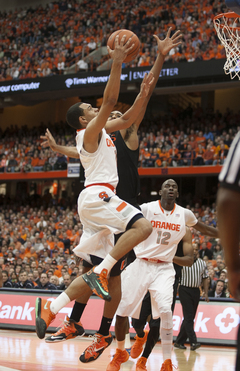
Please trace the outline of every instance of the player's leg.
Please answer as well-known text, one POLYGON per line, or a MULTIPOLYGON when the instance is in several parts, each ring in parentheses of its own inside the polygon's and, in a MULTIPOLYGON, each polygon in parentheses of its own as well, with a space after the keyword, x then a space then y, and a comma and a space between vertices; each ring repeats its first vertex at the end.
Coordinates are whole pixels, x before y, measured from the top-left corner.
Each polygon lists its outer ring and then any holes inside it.
POLYGON ((142 303, 139 319, 132 318, 132 325, 136 332, 135 342, 134 343, 131 349, 131 350, 130 354, 132 358, 138 358, 142 352, 143 351, 143 347, 147 340, 148 336, 148 331, 144 329, 146 325, 148 317, 152 316, 151 307, 151 303, 149 291, 145 296, 142 303))
MULTIPOLYGON (((111 343, 113 338, 110 332, 110 327, 118 306, 121 299, 121 276, 120 276, 124 263, 125 257, 117 262, 113 268, 110 273, 109 284, 109 292, 112 298, 111 302, 105 302, 104 311, 99 330, 94 336, 93 343, 88 347, 85 350, 80 357, 80 361, 85 363, 93 361, 97 359, 102 353, 111 343)), ((93 264, 98 263, 96 256, 95 258, 92 258, 93 264)))
POLYGON ((172 370, 172 363, 171 358, 173 335, 173 326, 172 313, 171 309, 173 298, 173 287, 175 276, 175 271, 172 264, 166 263, 157 265, 156 270, 155 279, 149 287, 149 290, 151 298, 152 311, 153 319, 157 319, 160 313, 161 322, 160 327, 161 346, 162 346, 163 361, 162 370, 172 370))
POLYGON ((118 261, 138 244, 146 239, 152 233, 152 227, 150 222, 145 219, 138 209, 134 208, 133 206, 121 201, 116 195, 116 200, 113 196, 105 208, 106 210, 108 219, 106 223, 113 228, 115 223, 115 228, 119 225, 119 231, 127 230, 121 236, 113 248, 103 261, 103 262, 93 269, 90 274, 84 275, 83 278, 88 285, 94 290, 96 290, 96 294, 100 293, 105 300, 108 300, 107 290, 106 286, 102 291, 102 281, 106 283, 106 276, 115 264, 118 261), (123 204, 123 210, 121 207, 123 204))
POLYGON ((121 301, 117 310, 117 317, 116 321, 117 327, 115 327, 117 343, 117 347, 116 352, 112 360, 107 367, 107 371, 118 371, 123 363, 127 361, 129 357, 128 353, 125 349, 125 337, 127 325, 128 317, 129 316, 139 317, 142 301, 146 293, 148 284, 148 276, 144 269, 145 261, 141 259, 136 259, 122 274, 122 297, 121 301))
POLYGON ((92 292, 88 285, 85 282, 81 276, 75 279, 64 292, 59 295, 56 299, 51 302, 45 299, 41 298, 36 298, 36 307, 35 311, 36 315, 36 330, 37 334, 40 339, 44 338, 46 331, 50 324, 55 318, 56 314, 65 306, 72 301, 83 295, 88 295, 90 296, 92 292))
MULTIPOLYGON (((85 333, 84 329, 80 320, 89 299, 92 293, 90 292, 85 295, 83 295, 79 298, 77 298, 74 304, 70 317, 67 317, 64 322, 63 326, 61 326, 57 332, 45 338, 45 341, 49 343, 54 343, 69 340, 74 338, 78 336, 83 336, 85 333)), ((88 272, 92 268, 92 264, 91 264, 84 260, 83 263, 83 274, 88 272)))

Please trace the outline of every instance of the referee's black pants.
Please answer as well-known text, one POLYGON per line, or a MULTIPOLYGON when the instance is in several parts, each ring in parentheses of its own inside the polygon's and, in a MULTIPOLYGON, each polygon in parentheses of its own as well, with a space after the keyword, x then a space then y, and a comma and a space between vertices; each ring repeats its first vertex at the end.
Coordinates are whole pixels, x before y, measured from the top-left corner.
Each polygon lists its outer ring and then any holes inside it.
POLYGON ((184 319, 181 326, 180 331, 175 342, 182 345, 189 339, 190 344, 196 343, 197 341, 196 335, 194 331, 194 320, 199 302, 200 296, 200 292, 199 288, 193 288, 180 285, 179 288, 179 297, 182 307, 184 319))

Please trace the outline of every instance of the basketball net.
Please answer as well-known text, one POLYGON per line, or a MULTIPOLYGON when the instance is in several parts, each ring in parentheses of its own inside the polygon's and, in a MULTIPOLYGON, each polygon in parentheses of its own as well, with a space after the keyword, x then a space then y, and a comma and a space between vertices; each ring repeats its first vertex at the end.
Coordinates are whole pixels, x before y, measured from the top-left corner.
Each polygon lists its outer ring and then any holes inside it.
POLYGON ((240 80, 240 16, 233 12, 229 12, 215 16, 213 20, 214 24, 218 37, 225 48, 226 54, 227 59, 224 65, 224 69, 225 73, 230 75, 231 79, 235 78, 237 76, 240 80))

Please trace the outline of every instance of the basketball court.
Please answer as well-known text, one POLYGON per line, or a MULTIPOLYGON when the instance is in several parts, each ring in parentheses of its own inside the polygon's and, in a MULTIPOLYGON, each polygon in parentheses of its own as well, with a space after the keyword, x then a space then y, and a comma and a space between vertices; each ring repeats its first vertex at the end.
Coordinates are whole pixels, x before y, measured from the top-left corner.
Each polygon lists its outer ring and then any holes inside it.
MULTIPOLYGON (((83 350, 92 343, 90 337, 77 338, 64 342, 52 344, 47 344, 44 340, 40 340, 34 332, 26 332, 10 330, 1 330, 0 343, 0 371, 64 371, 67 369, 71 371, 81 371, 86 370, 101 371, 105 371, 107 366, 115 352, 116 344, 115 339, 113 342, 96 361, 88 364, 84 364, 79 361, 79 357, 83 350)), ((185 351, 173 348, 172 357, 173 365, 177 366, 179 371, 234 371, 235 358, 236 352, 234 347, 210 346, 204 345, 196 351, 190 351, 189 345, 185 351)), ((162 364, 162 356, 161 345, 159 342, 154 349, 148 360, 147 367, 147 371, 159 371, 162 364)), ((135 371, 136 360, 130 359, 126 363, 122 364, 120 371, 135 371)))

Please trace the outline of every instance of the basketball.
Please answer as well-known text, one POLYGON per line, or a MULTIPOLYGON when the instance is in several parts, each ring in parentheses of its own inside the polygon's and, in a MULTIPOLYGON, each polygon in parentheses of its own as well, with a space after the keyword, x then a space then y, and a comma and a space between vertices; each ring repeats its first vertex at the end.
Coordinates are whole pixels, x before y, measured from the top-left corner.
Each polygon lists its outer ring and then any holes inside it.
POLYGON ((137 56, 139 52, 140 48, 140 41, 137 35, 131 31, 124 29, 120 29, 122 30, 118 30, 112 33, 109 38, 107 44, 112 50, 114 50, 115 44, 115 39, 118 34, 119 36, 119 42, 124 35, 126 35, 125 44, 131 37, 131 42, 129 46, 130 47, 134 42, 134 46, 133 49, 129 52, 127 56, 123 62, 129 62, 135 59, 137 56))

